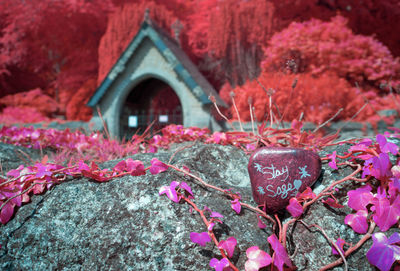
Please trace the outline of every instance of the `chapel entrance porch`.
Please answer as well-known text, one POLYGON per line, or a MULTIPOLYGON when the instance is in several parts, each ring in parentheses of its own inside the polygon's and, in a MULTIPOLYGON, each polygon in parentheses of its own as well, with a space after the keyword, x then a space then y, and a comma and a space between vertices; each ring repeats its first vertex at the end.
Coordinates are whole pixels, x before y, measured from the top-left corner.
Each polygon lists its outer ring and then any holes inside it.
POLYGON ((153 124, 150 132, 155 133, 159 131, 164 127, 170 124, 183 124, 182 106, 178 97, 173 89, 169 85, 158 79, 152 78, 143 81, 133 88, 129 94, 122 108, 121 115, 120 124, 121 138, 130 139, 135 133, 142 134, 150 124, 153 124))

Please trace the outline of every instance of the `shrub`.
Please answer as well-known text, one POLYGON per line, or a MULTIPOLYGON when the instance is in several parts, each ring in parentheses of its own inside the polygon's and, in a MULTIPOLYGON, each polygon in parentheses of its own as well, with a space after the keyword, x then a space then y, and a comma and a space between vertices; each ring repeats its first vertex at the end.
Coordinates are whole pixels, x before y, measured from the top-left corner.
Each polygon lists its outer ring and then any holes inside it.
POLYGON ((273 36, 265 49, 265 53, 266 57, 262 64, 263 69, 268 71, 285 70, 292 61, 294 65, 289 65, 291 70, 295 72, 309 72, 314 75, 318 75, 324 72, 329 71, 336 73, 339 77, 348 79, 353 85, 356 81, 364 87, 372 86, 377 88, 387 81, 391 81, 393 86, 400 87, 400 62, 398 58, 394 58, 388 49, 381 43, 372 37, 360 35, 355 35, 346 25, 348 20, 341 16, 337 16, 332 18, 330 22, 325 22, 315 19, 301 23, 292 22, 289 27, 273 36))
MULTIPOLYGON (((11 106, 12 107, 27 107, 36 108, 36 111, 42 115, 50 117, 50 116, 58 111, 58 105, 56 101, 52 98, 44 93, 41 89, 37 88, 26 92, 22 92, 12 95, 8 95, 0 99, 0 106, 5 107, 11 106)), ((27 116, 29 114, 22 113, 23 116, 27 116)))
MULTIPOLYGON (((371 121, 375 123, 381 119, 377 115, 377 111, 389 108, 397 108, 399 103, 398 98, 388 97, 380 97, 373 91, 369 91, 364 93, 358 89, 353 87, 344 79, 338 77, 335 73, 329 72, 317 76, 309 72, 298 74, 290 74, 263 72, 258 79, 261 84, 266 88, 264 89, 255 81, 249 81, 245 84, 232 90, 235 95, 235 101, 242 120, 247 121, 251 120, 249 106, 250 101, 255 109, 255 116, 258 121, 263 121, 269 118, 270 109, 269 104, 269 98, 267 91, 272 95, 272 101, 277 105, 272 107, 273 114, 279 119, 281 113, 284 121, 291 121, 299 118, 303 112, 304 120, 320 124, 332 117, 337 111, 343 108, 343 112, 341 112, 335 120, 346 120, 352 117, 368 100, 370 104, 354 119, 360 121, 371 121), (297 81, 295 88, 292 87, 296 79, 297 81)), ((229 93, 231 89, 226 86, 221 91, 221 96, 228 102, 229 93)), ((233 105, 231 105, 230 110, 232 117, 237 118, 233 105)))

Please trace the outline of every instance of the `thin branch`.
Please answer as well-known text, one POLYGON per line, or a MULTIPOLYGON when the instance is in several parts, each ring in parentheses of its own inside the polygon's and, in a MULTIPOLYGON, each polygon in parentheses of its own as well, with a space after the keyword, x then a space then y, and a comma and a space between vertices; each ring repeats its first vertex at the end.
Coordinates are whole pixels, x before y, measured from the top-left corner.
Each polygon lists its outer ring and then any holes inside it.
MULTIPOLYGON (((357 244, 351 247, 347 250, 346 251, 344 255, 346 257, 348 256, 363 245, 371 236, 375 228, 375 223, 372 221, 370 225, 369 231, 361 238, 357 244)), ((339 259, 321 268, 319 271, 323 271, 331 269, 336 266, 342 263, 342 258, 339 259)))
POLYGON ((335 242, 331 239, 329 237, 322 227, 319 227, 321 226, 315 224, 309 225, 307 225, 304 221, 300 220, 298 221, 302 223, 302 224, 308 228, 313 227, 315 227, 321 231, 324 236, 332 245, 340 255, 341 258, 344 263, 344 270, 347 271, 348 269, 348 265, 344 254, 343 253, 343 252, 335 242))
POLYGON ((216 100, 214 96, 210 95, 209 98, 209 99, 213 104, 217 111, 220 116, 231 126, 232 130, 236 130, 229 120, 220 110, 217 104, 216 105, 216 100))
POLYGON ((337 117, 343 110, 343 108, 340 108, 333 117, 332 117, 317 127, 311 132, 314 133, 327 124, 337 117))
POLYGON ((235 101, 234 97, 234 93, 232 90, 230 97, 231 95, 231 100, 233 104, 235 111, 237 115, 240 128, 240 129, 243 133, 244 130, 242 126, 240 115, 237 107, 235 101))

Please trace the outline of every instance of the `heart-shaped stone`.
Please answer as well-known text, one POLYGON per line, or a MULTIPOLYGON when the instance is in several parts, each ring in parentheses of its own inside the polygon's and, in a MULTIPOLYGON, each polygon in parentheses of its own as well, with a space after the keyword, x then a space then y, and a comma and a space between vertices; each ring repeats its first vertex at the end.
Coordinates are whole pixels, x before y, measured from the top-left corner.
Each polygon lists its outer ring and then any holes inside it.
POLYGON ((290 198, 296 196, 297 192, 302 192, 309 186, 313 185, 318 178, 321 172, 321 160, 318 154, 311 151, 298 148, 270 147, 263 147, 255 151, 251 156, 248 166, 248 170, 251 182, 253 197, 256 202, 260 205, 266 204, 267 213, 275 213, 288 205, 290 198))

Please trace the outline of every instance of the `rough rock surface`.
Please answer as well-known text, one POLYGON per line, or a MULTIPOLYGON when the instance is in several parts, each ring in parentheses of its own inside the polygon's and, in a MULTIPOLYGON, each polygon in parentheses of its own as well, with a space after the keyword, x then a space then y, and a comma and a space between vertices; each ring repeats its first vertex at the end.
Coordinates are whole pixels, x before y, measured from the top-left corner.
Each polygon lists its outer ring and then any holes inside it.
MULTIPOLYGON (((188 205, 174 203, 164 196, 158 196, 159 188, 174 180, 182 181, 186 178, 171 169, 154 176, 149 174, 137 177, 127 176, 104 183, 96 183, 84 178, 70 180, 55 187, 44 195, 32 196, 32 202, 21 207, 9 224, 0 227, 0 270, 211 270, 208 263, 212 257, 220 258, 214 244, 208 243, 205 248, 193 243, 189 239, 190 232, 202 232, 207 230, 196 212, 190 213, 188 205)), ((254 205, 247 169, 249 156, 232 146, 206 145, 199 143, 175 153, 171 163, 178 166, 186 166, 209 183, 241 193, 243 200, 254 205)), ((223 223, 215 226, 217 237, 221 240, 233 235, 239 241, 232 261, 243 271, 247 248, 256 245, 269 253, 267 238, 273 233, 270 223, 265 230, 257 228, 257 218, 252 211, 243 208, 239 216, 231 209, 229 200, 218 192, 204 188, 190 180, 186 180, 193 190, 196 202, 201 209, 205 206, 224 215, 223 223)), ((289 228, 288 241, 290 242, 289 253, 293 253, 297 247, 293 260, 299 270, 316 270, 338 258, 331 254, 330 243, 315 229, 309 230, 298 222, 294 227, 289 228)), ((309 224, 315 223, 323 227, 330 238, 335 240, 340 236, 348 242, 356 243, 361 237, 343 223, 345 215, 351 211, 347 208, 335 210, 322 204, 316 204, 308 212, 303 221, 309 224)), ((348 258, 349 270, 374 270, 365 257, 366 252, 373 242, 369 242, 348 258)), ((347 168, 334 171, 329 168, 327 163, 323 163, 323 174, 320 182, 316 184, 314 190, 319 192, 330 183, 349 174, 351 170, 347 168)), ((156 157, 162 161, 168 161, 177 148, 155 154, 138 154, 132 158, 144 161, 146 167, 150 164, 151 158, 156 157)), ((342 186, 337 196, 344 204, 348 189, 355 189, 352 183, 342 186)), ((102 168, 112 168, 119 160, 103 163, 102 168)), ((281 220, 289 219, 289 214, 281 214, 281 220)), ((345 150, 345 146, 340 146, 337 150, 339 154, 345 150)), ((342 266, 334 270, 343 270, 342 266)))
POLYGON ((17 168, 20 164, 29 165, 36 161, 40 161, 43 155, 49 152, 48 150, 43 150, 41 154, 40 150, 11 145, 2 143, 0 143, 0 174, 4 174, 10 170, 17 168))
MULTIPOLYGON (((149 174, 138 177, 129 176, 113 180, 107 183, 95 183, 84 178, 71 180, 57 186, 43 195, 33 196, 32 203, 22 206, 13 219, 6 226, 1 226, 0 241, 0 270, 199 270, 208 270, 210 258, 218 256, 217 251, 211 243, 203 248, 191 242, 189 238, 190 232, 202 232, 206 230, 199 215, 190 213, 188 205, 174 203, 164 196, 160 197, 158 193, 160 187, 182 178, 175 172, 171 170, 155 176, 149 174)), ((250 202, 250 185, 247 173, 247 156, 239 150, 231 146, 199 145, 179 152, 171 162, 177 165, 186 165, 210 183, 226 188, 230 187, 239 192, 250 202)), ((223 239, 233 236, 237 237, 240 249, 234 256, 234 261, 243 266, 246 259, 245 250, 251 245, 257 245, 266 250, 269 250, 265 241, 271 230, 258 230, 255 214, 246 210, 239 216, 231 209, 229 200, 214 191, 208 191, 195 184, 189 183, 195 195, 195 201, 201 209, 205 206, 224 215, 224 224, 215 226, 217 235, 223 239)), ((172 154, 166 152, 157 154, 142 154, 134 157, 149 165, 151 158, 155 156, 167 162, 172 154)), ((102 167, 112 167, 119 161, 109 161, 102 167)))

